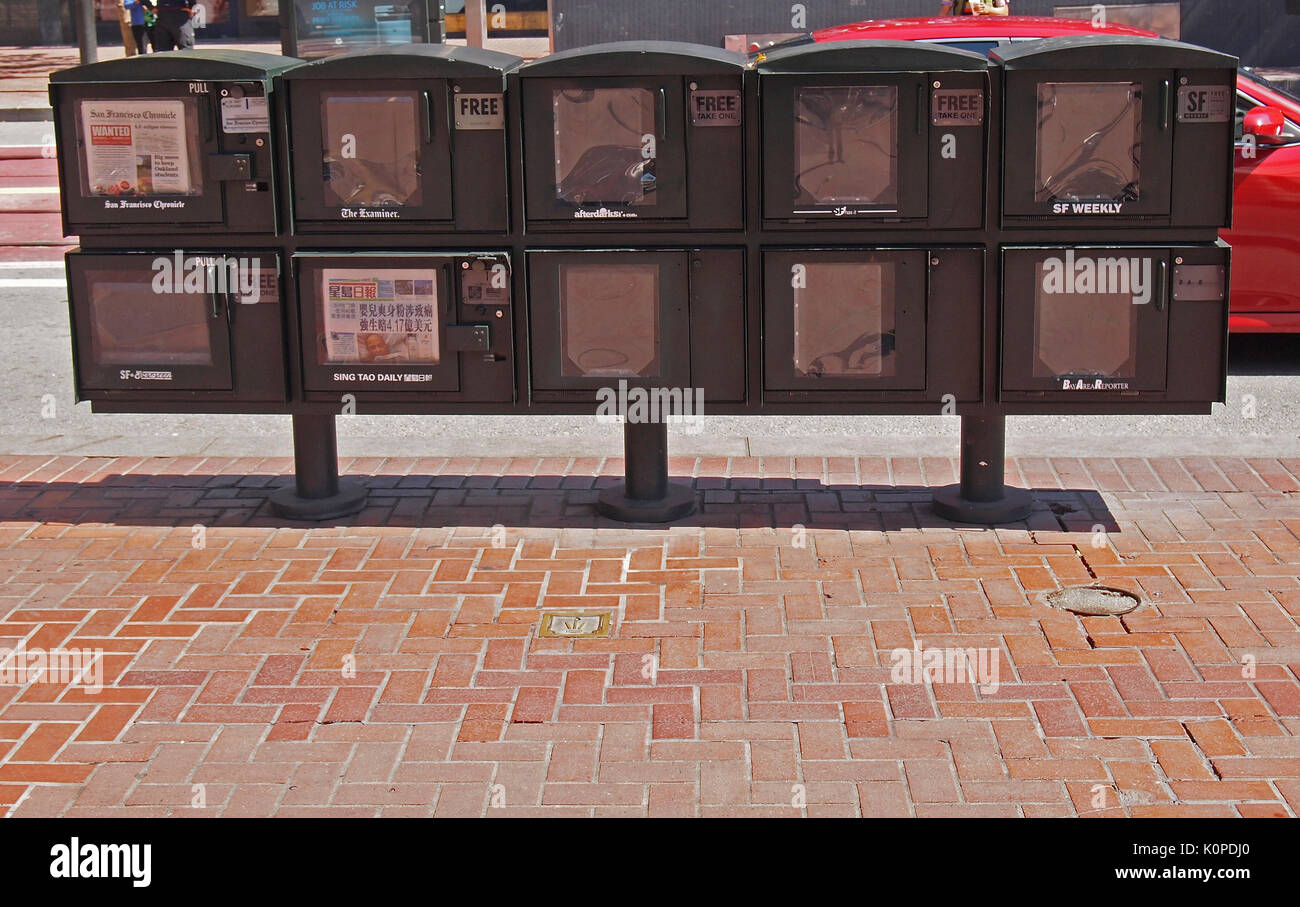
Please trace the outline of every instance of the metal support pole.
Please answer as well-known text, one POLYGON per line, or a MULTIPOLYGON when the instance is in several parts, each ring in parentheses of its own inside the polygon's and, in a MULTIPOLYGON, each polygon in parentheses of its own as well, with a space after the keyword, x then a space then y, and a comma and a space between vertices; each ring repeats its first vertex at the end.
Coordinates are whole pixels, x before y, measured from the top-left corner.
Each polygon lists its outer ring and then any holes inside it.
POLYGON ((272 509, 278 516, 302 520, 328 520, 359 512, 366 504, 366 491, 358 485, 340 482, 338 471, 337 438, 334 414, 292 416, 295 463, 295 485, 273 493, 270 499, 272 509))
POLYGON ((80 54, 80 62, 84 64, 97 62, 97 39, 95 19, 96 5, 95 0, 77 0, 75 13, 76 17, 76 29, 80 54))
POLYGON ((123 0, 117 0, 116 7, 121 35, 123 40, 124 56, 128 57, 136 55, 142 51, 136 47, 133 33, 131 29, 131 18, 125 7, 123 0))
POLYGON ((693 490, 685 485, 670 483, 668 477, 667 426, 665 421, 643 422, 629 422, 624 423, 625 479, 624 484, 603 489, 598 496, 597 509, 602 515, 621 522, 654 523, 670 522, 688 515, 696 509, 696 496, 693 490))
POLYGON ((481 48, 485 46, 487 31, 486 0, 465 0, 465 25, 467 46, 481 48))
POLYGON ((961 414, 960 484, 937 488, 933 494, 933 507, 940 516, 959 522, 989 524, 1017 522, 1028 516, 1032 506, 1032 497, 1026 490, 1005 486, 1005 414, 997 410, 983 410, 976 414, 961 414))
POLYGON ((295 23, 295 17, 299 0, 279 0, 279 28, 281 47, 281 54, 288 57, 297 56, 297 43, 295 23))

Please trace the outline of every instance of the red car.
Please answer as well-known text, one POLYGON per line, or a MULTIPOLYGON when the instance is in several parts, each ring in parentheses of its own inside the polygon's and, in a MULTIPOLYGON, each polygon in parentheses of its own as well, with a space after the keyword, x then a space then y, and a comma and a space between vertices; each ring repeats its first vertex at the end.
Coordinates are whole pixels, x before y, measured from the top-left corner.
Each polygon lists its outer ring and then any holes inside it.
MULTIPOLYGON (((1232 332, 1300 332, 1300 99, 1247 70, 1239 71, 1236 112, 1237 130, 1233 227, 1221 234, 1233 247, 1233 269, 1230 304, 1232 332)), ((824 29, 790 42, 883 39, 912 40, 944 44, 986 54, 997 47, 1021 41, 1095 33, 1155 36, 1152 32, 1120 25, 1095 26, 1087 20, 1024 16, 982 17, 967 16, 866 21, 824 29)))

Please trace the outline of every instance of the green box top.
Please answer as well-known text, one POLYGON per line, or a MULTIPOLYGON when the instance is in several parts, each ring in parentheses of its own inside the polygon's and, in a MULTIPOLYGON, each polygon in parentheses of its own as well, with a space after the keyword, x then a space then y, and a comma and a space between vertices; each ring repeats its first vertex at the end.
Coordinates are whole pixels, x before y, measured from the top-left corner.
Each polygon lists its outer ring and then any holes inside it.
POLYGON ((622 41, 588 46, 555 53, 523 65, 518 72, 521 77, 546 77, 700 75, 741 72, 747 62, 746 55, 710 46, 680 42, 652 41, 622 41))
POLYGON ((1236 69, 1239 63, 1236 57, 1190 44, 1159 38, 1099 34, 1074 37, 1057 37, 999 47, 991 52, 991 59, 1008 70, 1091 70, 1114 69, 1236 69))
POLYGON ((215 48, 198 50, 187 50, 145 54, 76 66, 53 73, 50 77, 50 84, 79 84, 166 81, 236 81, 267 80, 303 64, 300 59, 250 51, 215 48))
POLYGON ((940 72, 947 71, 986 71, 989 65, 985 56, 962 49, 927 43, 895 40, 857 40, 805 44, 775 49, 769 53, 756 55, 755 69, 760 73, 940 72))

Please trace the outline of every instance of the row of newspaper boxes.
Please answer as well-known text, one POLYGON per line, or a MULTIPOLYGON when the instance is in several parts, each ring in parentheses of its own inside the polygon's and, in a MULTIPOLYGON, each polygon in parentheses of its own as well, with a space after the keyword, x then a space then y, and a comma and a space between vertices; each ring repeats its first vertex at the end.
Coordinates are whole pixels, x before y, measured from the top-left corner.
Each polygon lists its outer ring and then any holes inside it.
POLYGON ((472 48, 422 44, 355 53, 309 63, 254 53, 219 50, 108 61, 58 72, 50 85, 60 138, 66 232, 88 238, 122 231, 260 234, 600 233, 638 231, 976 230, 987 225, 986 195, 1000 181, 994 219, 1007 229, 1228 226, 1236 59, 1171 41, 1100 37, 1027 42, 985 57, 946 47, 898 41, 834 42, 774 50, 756 62, 723 50, 666 43, 604 45, 559 53, 522 65, 518 57, 472 48))
POLYGON ((713 412, 940 410, 940 403, 983 400, 986 268, 998 269, 1002 288, 997 398, 1012 411, 1199 411, 1223 397, 1227 248, 1212 243, 1162 246, 1007 246, 994 264, 980 247, 763 249, 753 258, 745 248, 528 251, 522 266, 507 252, 213 252, 74 252, 67 256, 79 393, 101 408, 252 409, 284 412, 292 399, 334 410, 348 393, 368 412, 513 410, 591 411, 605 387, 698 388, 713 412))
POLYGON ((603 392, 620 386, 698 390, 712 412, 935 412, 953 403, 997 403, 1012 412, 1204 412, 1225 393, 1228 255, 1216 232, 1230 221, 1235 59, 1173 42, 1099 37, 1027 43, 986 58, 950 48, 894 41, 850 42, 778 49, 755 61, 712 48, 658 43, 588 47, 527 63, 487 51, 430 44, 304 62, 233 51, 149 55, 70 69, 52 77, 65 227, 84 247, 67 257, 78 394, 103 410, 337 412, 343 399, 368 412, 589 411, 603 392))

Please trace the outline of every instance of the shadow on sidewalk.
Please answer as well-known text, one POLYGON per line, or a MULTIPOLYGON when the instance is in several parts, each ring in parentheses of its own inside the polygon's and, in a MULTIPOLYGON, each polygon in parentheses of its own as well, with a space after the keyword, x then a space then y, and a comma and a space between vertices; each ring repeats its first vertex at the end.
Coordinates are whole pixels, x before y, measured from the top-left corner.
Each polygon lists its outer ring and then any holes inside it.
MULTIPOLYGON (((344 475, 344 481, 360 484, 368 490, 367 508, 352 516, 318 523, 283 519, 274 515, 267 504, 271 493, 294 482, 290 475, 185 474, 155 475, 107 473, 85 482, 0 481, 0 521, 79 525, 205 527, 495 527, 637 529, 667 529, 671 527, 750 528, 793 528, 880 531, 983 528, 946 520, 933 512, 930 487, 919 485, 828 485, 817 479, 727 478, 719 477, 673 478, 696 489, 700 507, 695 514, 670 524, 624 524, 598 515, 594 506, 599 489, 622 481, 615 475, 344 475)), ((1090 489, 1033 488, 1034 510, 1026 520, 1005 526, 1038 531, 1115 532, 1120 530, 1098 491, 1090 489)))

